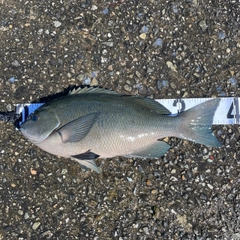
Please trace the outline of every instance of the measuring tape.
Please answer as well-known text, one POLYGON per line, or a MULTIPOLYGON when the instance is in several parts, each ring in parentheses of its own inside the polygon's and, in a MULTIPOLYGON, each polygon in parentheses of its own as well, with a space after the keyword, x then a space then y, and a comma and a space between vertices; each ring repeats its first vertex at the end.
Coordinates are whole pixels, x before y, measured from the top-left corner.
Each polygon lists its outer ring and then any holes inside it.
MULTIPOLYGON (((225 97, 227 98, 222 98, 213 118, 213 125, 220 125, 239 124, 240 119, 239 114, 240 111, 239 106, 239 102, 240 98, 236 97, 225 97)), ((212 98, 188 98, 186 99, 154 99, 158 102, 164 106, 173 114, 177 114, 184 111, 189 109, 199 104, 211 99, 212 98)), ((23 115, 19 122, 19 126, 26 120, 28 116, 38 108, 45 103, 31 103, 29 104, 16 104, 16 113, 23 115)))
MULTIPOLYGON (((240 112, 239 105, 240 98, 236 97, 228 97, 224 98, 221 98, 221 100, 218 107, 215 112, 212 125, 223 125, 240 124, 240 120, 239 113, 240 112)), ((183 111, 187 110, 195 106, 208 100, 213 99, 211 98, 189 98, 185 99, 156 99, 156 102, 157 101, 167 108, 167 109, 173 113, 179 113, 183 111)))

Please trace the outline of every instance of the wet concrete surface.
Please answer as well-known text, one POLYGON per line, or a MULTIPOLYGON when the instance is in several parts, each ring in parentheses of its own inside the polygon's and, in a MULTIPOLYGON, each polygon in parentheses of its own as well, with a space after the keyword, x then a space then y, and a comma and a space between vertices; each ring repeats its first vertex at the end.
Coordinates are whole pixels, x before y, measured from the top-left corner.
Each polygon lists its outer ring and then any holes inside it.
MULTIPOLYGON (((240 64, 240 4, 238 0, 220 1, 195 0, 175 1, 87 1, 25 1, 1 0, 0 5, 0 91, 1 111, 14 110, 14 104, 32 102, 63 91, 72 86, 86 85, 99 86, 114 90, 120 93, 161 98, 220 97, 239 96, 240 64)), ((239 125, 213 126, 214 133, 223 144, 222 148, 213 148, 174 138, 167 139, 172 148, 161 158, 154 160, 127 159, 121 157, 96 161, 104 169, 102 174, 82 170, 78 164, 70 160, 53 156, 39 149, 29 142, 9 123, 0 123, 0 239, 147 239, 240 239, 240 173, 239 146, 240 130, 239 125)))

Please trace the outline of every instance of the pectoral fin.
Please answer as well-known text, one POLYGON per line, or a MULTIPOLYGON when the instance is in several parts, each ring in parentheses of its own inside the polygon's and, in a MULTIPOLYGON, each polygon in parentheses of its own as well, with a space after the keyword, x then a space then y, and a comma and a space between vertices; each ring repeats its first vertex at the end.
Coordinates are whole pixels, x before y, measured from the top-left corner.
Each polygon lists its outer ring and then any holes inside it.
POLYGON ((92 113, 87 115, 86 115, 79 118, 65 125, 61 128, 58 131, 58 132, 61 136, 62 140, 63 143, 72 142, 77 142, 82 140, 88 133, 96 121, 99 114, 100 113, 92 113))
POLYGON ((146 147, 142 149, 125 156, 126 157, 131 158, 129 157, 144 158, 156 158, 160 157, 166 153, 170 147, 168 144, 162 141, 157 141, 157 142, 146 147))

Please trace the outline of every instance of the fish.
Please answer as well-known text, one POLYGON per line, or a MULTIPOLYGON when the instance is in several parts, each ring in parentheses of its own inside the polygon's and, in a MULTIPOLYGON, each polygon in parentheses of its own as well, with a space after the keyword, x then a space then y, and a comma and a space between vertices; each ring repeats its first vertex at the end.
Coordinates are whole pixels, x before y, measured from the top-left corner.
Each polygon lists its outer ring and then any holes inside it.
POLYGON ((20 126, 20 130, 23 135, 34 144, 43 150, 54 155, 72 159, 84 166, 100 173, 101 171, 94 161, 98 158, 112 158, 118 156, 122 156, 128 158, 154 159, 162 156, 168 151, 170 147, 163 139, 167 137, 175 137, 187 140, 208 146, 219 147, 222 145, 214 135, 211 129, 214 115, 221 99, 217 98, 212 99, 198 105, 175 116, 173 116, 169 110, 155 100, 138 96, 123 95, 113 91, 101 88, 89 87, 73 89, 69 94, 46 103, 34 111, 20 126))

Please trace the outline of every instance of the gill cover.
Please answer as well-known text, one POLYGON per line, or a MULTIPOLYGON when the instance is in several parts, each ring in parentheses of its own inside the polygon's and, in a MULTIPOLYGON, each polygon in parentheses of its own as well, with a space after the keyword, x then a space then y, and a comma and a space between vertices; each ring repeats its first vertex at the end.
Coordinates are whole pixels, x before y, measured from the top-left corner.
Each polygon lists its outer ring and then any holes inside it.
POLYGON ((55 112, 47 111, 46 112, 37 110, 32 114, 28 117, 28 118, 20 127, 20 129, 23 135, 27 138, 34 143, 39 143, 45 140, 60 124, 60 122, 55 112))

